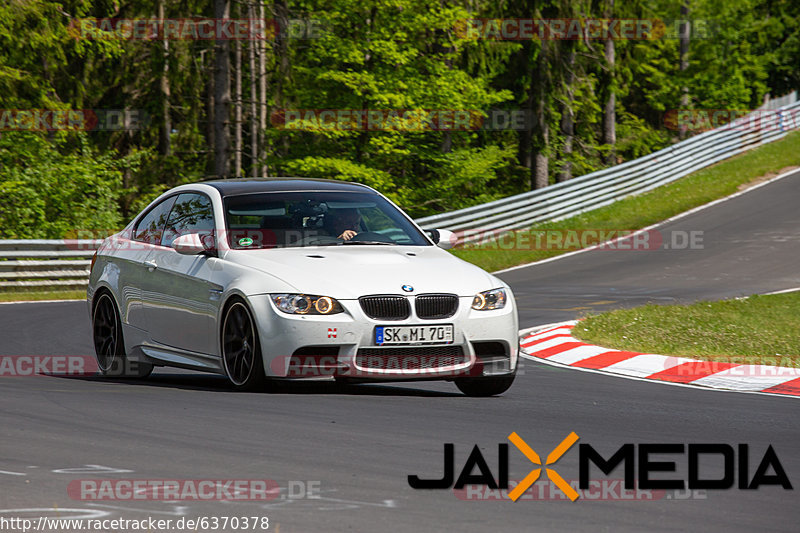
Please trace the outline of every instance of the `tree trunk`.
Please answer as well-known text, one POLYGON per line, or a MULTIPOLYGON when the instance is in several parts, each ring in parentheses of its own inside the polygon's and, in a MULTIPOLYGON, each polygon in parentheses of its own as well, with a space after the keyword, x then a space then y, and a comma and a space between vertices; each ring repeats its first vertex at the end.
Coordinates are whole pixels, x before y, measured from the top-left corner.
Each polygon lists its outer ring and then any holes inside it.
MULTIPOLYGON (((259 174, 263 177, 267 177, 269 174, 266 158, 267 152, 267 139, 266 135, 267 123, 267 88, 266 57, 267 51, 266 40, 259 40, 259 65, 258 69, 259 87, 259 113, 260 129, 262 137, 262 141, 259 146, 260 150, 255 155, 257 161, 260 162, 260 170, 259 174)), ((258 16, 260 20, 265 21, 265 13, 263 1, 259 0, 258 5, 258 16)))
MULTIPOLYGON (((538 189, 546 187, 549 185, 549 172, 548 167, 549 163, 547 155, 541 151, 537 150, 535 153, 534 164, 534 188, 538 189)), ((549 135, 549 127, 545 126, 545 131, 542 132, 542 139, 547 144, 549 135)))
POLYGON ((204 72, 207 72, 207 88, 206 131, 208 151, 207 156, 207 175, 215 175, 215 149, 216 145, 215 138, 215 107, 214 103, 215 96, 214 69, 210 60, 207 66, 203 65, 204 72))
MULTIPOLYGON (((615 112, 616 100, 615 69, 615 44, 613 39, 609 37, 605 41, 604 51, 606 67, 606 86, 607 96, 604 104, 603 117, 603 137, 602 142, 610 148, 606 156, 606 165, 612 165, 616 163, 616 155, 615 151, 616 137, 616 116, 615 112)), ((613 17, 614 4, 614 0, 609 0, 609 4, 608 11, 604 14, 605 18, 609 19, 613 17)))
MULTIPOLYGON (((523 190, 527 191, 532 189, 533 165, 531 147, 533 136, 533 130, 534 124, 531 118, 534 114, 534 105, 535 97, 533 83, 528 83, 524 106, 526 113, 526 117, 524 127, 518 131, 518 147, 517 156, 519 165, 526 170, 523 180, 523 190)), ((517 54, 517 59, 520 71, 524 69, 529 70, 530 80, 533 80, 535 76, 535 69, 529 67, 531 43, 525 41, 517 54)))
POLYGON ((533 145, 534 162, 533 175, 533 183, 535 190, 549 186, 549 162, 548 158, 549 142, 549 126, 548 97, 550 88, 549 77, 549 64, 548 60, 549 50, 549 43, 545 38, 541 43, 535 74, 531 82, 535 85, 536 100, 535 104, 536 110, 536 123, 535 137, 533 145))
POLYGON ((441 153, 446 154, 450 153, 452 150, 452 134, 448 131, 443 132, 443 137, 442 141, 440 145, 440 149, 441 153))
POLYGON ((567 57, 564 67, 565 72, 564 83, 564 90, 560 128, 564 140, 562 149, 563 165, 557 176, 557 182, 563 182, 572 178, 572 161, 574 130, 574 97, 575 65, 576 53, 574 41, 566 41, 564 45, 567 57))
MULTIPOLYGON (((257 177, 258 173, 258 169, 257 162, 259 149, 258 134, 258 117, 257 101, 258 97, 257 90, 258 85, 255 55, 256 57, 256 47, 260 46, 260 41, 251 40, 248 44, 249 58, 250 86, 250 132, 251 176, 257 177)), ((248 5, 248 17, 251 21, 255 19, 255 11, 252 5, 248 5)))
POLYGON ((235 118, 234 131, 234 176, 239 178, 242 174, 242 145, 243 147, 242 132, 243 119, 242 112, 242 59, 241 40, 236 38, 235 45, 235 71, 234 75, 235 81, 234 100, 234 114, 235 118))
POLYGON ((524 190, 532 190, 532 158, 531 153, 532 131, 528 125, 518 133, 518 159, 519 165, 527 169, 523 183, 524 190))
MULTIPOLYGON (((229 159, 230 146, 229 121, 229 109, 231 97, 230 92, 230 60, 229 55, 230 49, 228 40, 222 39, 215 41, 215 103, 214 107, 215 113, 214 117, 215 145, 215 173, 218 178, 226 178, 230 176, 229 159)), ((230 8, 229 0, 215 0, 215 16, 218 20, 229 18, 230 8)))
POLYGON ((278 71, 276 93, 277 102, 282 110, 285 104, 284 100, 285 86, 288 80, 289 70, 289 54, 288 47, 290 38, 288 35, 289 11, 286 0, 277 0, 273 5, 277 26, 276 46, 278 55, 278 71))
MULTIPOLYGON (((691 31, 691 26, 689 20, 690 9, 689 0, 683 0, 680 11, 682 21, 681 25, 681 29, 679 37, 680 41, 680 60, 679 69, 682 76, 689 67, 689 51, 691 31)), ((680 107, 685 110, 689 105, 689 90, 687 86, 683 86, 680 103, 680 107)), ((682 124, 679 129, 679 139, 685 139, 687 132, 687 126, 682 124)))
MULTIPOLYGON (((159 154, 166 156, 171 155, 171 131, 172 129, 170 115, 170 87, 168 73, 169 75, 169 42, 164 35, 161 42, 163 66, 162 66, 160 80, 160 87, 162 102, 162 126, 159 131, 159 154)), ((164 0, 158 0, 158 20, 164 20, 165 16, 164 0)))
MULTIPOLYGON (((277 27, 277 34, 275 42, 275 48, 277 59, 274 96, 278 109, 286 109, 286 104, 285 98, 286 88, 291 76, 288 45, 289 45, 288 27, 289 21, 289 12, 287 0, 277 0, 272 4, 273 12, 277 27)), ((290 149, 289 142, 289 136, 284 135, 280 137, 281 145, 278 157, 288 153, 290 149)))
MULTIPOLYGON (((130 193, 120 198, 121 208, 121 213, 126 220, 129 216, 130 199, 130 193)), ((122 184, 124 190, 128 190, 131 185, 131 171, 130 166, 126 165, 123 170, 123 177, 122 184)))

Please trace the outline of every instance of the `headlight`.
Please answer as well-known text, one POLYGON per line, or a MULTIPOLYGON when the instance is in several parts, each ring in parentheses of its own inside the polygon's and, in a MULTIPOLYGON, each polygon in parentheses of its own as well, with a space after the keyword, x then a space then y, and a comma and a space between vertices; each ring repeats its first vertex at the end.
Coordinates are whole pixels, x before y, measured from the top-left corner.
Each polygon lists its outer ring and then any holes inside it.
POLYGON ((320 296, 300 294, 271 294, 270 296, 278 309, 288 314, 313 315, 329 315, 343 312, 343 308, 335 299, 325 296, 320 296))
POLYGON ((472 308, 476 310, 491 310, 504 308, 506 303, 506 293, 504 289, 494 289, 476 294, 473 300, 472 308))

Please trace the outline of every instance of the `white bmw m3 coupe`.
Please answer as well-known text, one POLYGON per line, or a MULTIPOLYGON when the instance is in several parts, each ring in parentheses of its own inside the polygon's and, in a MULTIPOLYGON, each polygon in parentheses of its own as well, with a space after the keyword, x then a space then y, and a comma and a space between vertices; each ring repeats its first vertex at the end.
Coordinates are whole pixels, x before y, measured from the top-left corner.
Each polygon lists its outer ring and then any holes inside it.
POLYGON ((98 365, 105 375, 146 377, 156 365, 223 373, 236 388, 253 390, 274 379, 314 379, 360 381, 451 380, 466 395, 487 396, 505 393, 515 378, 519 351, 517 311, 511 290, 503 281, 443 250, 453 245, 454 234, 443 230, 426 233, 387 198, 367 186, 339 181, 280 178, 219 180, 179 186, 158 197, 122 231, 105 239, 93 259, 87 296, 98 365))

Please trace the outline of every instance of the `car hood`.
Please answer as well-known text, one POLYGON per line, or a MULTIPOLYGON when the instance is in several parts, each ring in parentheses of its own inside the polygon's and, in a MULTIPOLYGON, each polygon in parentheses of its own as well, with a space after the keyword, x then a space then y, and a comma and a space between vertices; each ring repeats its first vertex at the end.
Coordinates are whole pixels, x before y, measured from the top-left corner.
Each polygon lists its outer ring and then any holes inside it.
POLYGON ((309 294, 330 296, 339 299, 352 299, 371 294, 403 294, 402 285, 413 286, 413 294, 434 293, 452 293, 461 296, 472 296, 477 292, 503 286, 503 282, 474 265, 466 262, 437 247, 345 245, 341 246, 288 248, 262 250, 230 250, 224 259, 258 270, 282 280, 295 291, 309 294))

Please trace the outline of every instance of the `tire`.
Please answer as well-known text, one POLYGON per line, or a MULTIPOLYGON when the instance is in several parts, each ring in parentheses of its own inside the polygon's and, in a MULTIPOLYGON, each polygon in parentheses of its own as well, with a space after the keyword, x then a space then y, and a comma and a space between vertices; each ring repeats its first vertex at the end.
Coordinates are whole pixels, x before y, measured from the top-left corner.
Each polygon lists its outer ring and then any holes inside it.
POLYGON ((223 367, 226 375, 237 390, 243 390, 252 391, 261 389, 265 383, 265 376, 263 366, 263 362, 258 335, 252 315, 248 307, 242 300, 237 298, 226 307, 221 333, 221 354, 223 367))
POLYGON ((511 386, 515 378, 515 373, 497 377, 465 378, 456 380, 455 383, 459 390, 466 395, 472 397, 486 397, 498 395, 507 391, 511 386))
POLYGON ((150 375, 153 369, 152 364, 127 360, 123 333, 119 313, 113 298, 109 292, 103 291, 97 298, 95 302, 92 317, 92 328, 96 357, 99 369, 104 376, 127 378, 144 378, 150 375))

